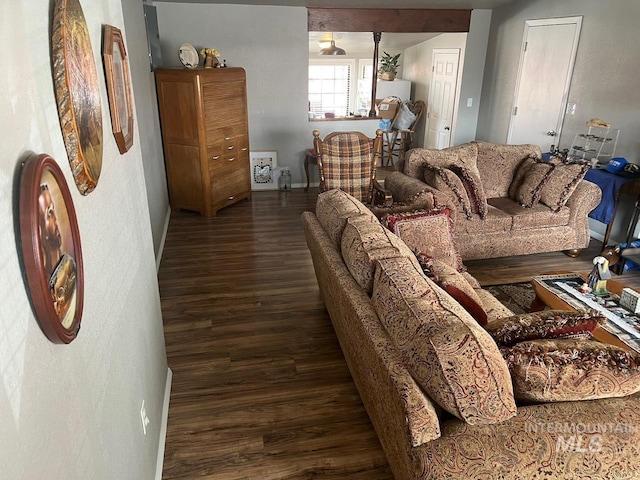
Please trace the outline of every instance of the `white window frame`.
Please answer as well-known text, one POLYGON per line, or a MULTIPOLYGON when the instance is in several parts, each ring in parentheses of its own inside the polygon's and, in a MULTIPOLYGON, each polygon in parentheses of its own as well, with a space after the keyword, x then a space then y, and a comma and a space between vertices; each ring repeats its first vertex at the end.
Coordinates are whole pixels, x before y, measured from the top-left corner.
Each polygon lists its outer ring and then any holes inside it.
MULTIPOLYGON (((349 65, 351 70, 350 75, 350 80, 348 102, 347 115, 351 110, 352 112, 355 105, 356 97, 357 80, 356 79, 356 59, 345 59, 332 57, 328 58, 309 59, 309 65, 349 65)), ((309 79, 307 74, 307 88, 309 79)))
MULTIPOLYGON (((366 117, 370 109, 370 95, 371 91, 368 87, 368 94, 366 100, 367 104, 366 108, 362 107, 358 109, 358 87, 359 81, 364 80, 364 70, 366 66, 373 66, 373 60, 366 58, 337 58, 333 56, 321 58, 309 58, 309 65, 349 65, 351 69, 350 78, 350 92, 348 100, 348 112, 352 112, 355 114, 361 114, 366 117)), ((371 82, 370 77, 367 81, 371 82)), ((374 72, 371 73, 377 76, 374 72)))

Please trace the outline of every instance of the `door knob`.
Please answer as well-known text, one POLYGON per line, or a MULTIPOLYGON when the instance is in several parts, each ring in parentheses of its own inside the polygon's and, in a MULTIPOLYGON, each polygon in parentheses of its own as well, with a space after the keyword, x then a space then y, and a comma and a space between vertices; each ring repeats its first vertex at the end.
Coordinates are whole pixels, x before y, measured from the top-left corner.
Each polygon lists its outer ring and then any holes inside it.
POLYGON ((449 128, 448 126, 443 129, 447 131, 450 130, 450 126, 449 128))
POLYGON ((551 136, 553 137, 557 135, 557 133, 553 130, 549 130, 551 131, 547 131, 546 134, 547 136, 551 136))

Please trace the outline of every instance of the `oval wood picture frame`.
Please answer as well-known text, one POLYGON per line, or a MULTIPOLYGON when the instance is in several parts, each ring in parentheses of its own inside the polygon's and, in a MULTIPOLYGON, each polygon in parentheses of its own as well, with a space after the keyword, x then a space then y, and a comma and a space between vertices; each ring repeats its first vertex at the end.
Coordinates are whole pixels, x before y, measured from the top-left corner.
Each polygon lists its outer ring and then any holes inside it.
POLYGON ((83 307, 83 266, 80 236, 74 207, 69 189, 60 168, 53 158, 46 154, 31 155, 23 165, 20 182, 20 233, 24 266, 33 307, 38 321, 45 335, 54 343, 69 343, 75 339, 79 331, 83 307))
POLYGON ((103 135, 101 102, 97 71, 89 34, 82 9, 78 0, 55 0, 53 13, 52 40, 53 71, 55 92, 63 137, 75 183, 81 194, 87 195, 96 187, 102 167, 102 145, 103 135))

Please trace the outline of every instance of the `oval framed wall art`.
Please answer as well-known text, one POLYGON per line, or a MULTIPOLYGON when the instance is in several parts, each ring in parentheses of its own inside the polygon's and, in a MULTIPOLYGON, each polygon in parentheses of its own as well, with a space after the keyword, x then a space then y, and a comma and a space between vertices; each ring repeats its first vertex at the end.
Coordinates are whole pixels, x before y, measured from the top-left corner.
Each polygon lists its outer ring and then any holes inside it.
POLYGON ((97 71, 89 34, 82 8, 78 0, 55 0, 53 14, 52 41, 53 72, 55 92, 63 137, 75 183, 81 194, 87 195, 96 187, 102 167, 102 144, 103 136, 101 102, 97 71))
POLYGON ((23 262, 32 305, 41 329, 53 343, 69 343, 75 339, 79 331, 83 307, 83 295, 84 291, 82 254, 79 231, 74 207, 69 189, 60 168, 53 158, 46 154, 30 156, 23 165, 20 182, 20 232, 23 262))

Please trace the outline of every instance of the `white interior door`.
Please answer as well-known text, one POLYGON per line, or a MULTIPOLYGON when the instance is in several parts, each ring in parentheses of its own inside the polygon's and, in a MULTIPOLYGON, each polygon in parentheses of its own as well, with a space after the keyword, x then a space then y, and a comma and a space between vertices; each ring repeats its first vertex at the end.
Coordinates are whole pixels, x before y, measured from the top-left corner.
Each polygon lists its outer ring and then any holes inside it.
POLYGON ((568 98, 568 93, 577 49, 582 17, 568 17, 552 19, 527 20, 525 26, 519 69, 507 142, 511 144, 531 143, 539 146, 546 152, 552 144, 557 146, 561 131, 568 98))
POLYGON ((460 53, 460 49, 434 49, 433 58, 433 65, 427 106, 426 148, 433 148, 442 149, 450 146, 455 102, 460 53))

